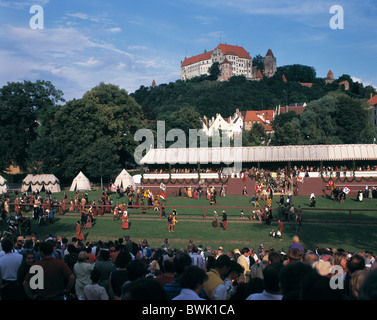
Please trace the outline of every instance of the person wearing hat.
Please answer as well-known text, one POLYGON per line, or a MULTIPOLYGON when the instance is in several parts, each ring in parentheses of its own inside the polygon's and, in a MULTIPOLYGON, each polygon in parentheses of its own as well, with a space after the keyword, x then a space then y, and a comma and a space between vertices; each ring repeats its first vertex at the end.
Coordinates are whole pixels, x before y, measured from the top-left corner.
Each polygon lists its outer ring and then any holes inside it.
POLYGON ((78 259, 76 264, 74 265, 73 272, 76 278, 75 287, 75 291, 78 298, 80 301, 82 298, 83 290, 86 285, 91 284, 91 280, 90 277, 91 273, 94 268, 94 265, 88 263, 88 255, 86 251, 81 251, 78 255, 78 259))
POLYGON ((122 224, 122 229, 127 230, 129 229, 129 221, 128 212, 126 211, 124 211, 122 218, 123 223, 122 224))

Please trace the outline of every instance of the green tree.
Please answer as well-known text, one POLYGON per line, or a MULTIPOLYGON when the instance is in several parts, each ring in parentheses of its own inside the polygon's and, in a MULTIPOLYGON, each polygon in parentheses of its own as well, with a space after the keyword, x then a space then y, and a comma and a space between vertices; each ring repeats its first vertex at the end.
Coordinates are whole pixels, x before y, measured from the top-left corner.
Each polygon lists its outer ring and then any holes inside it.
POLYGON ((316 73, 314 67, 302 65, 300 64, 292 64, 294 65, 289 65, 278 67, 276 75, 278 77, 281 79, 282 75, 284 74, 288 80, 288 81, 295 82, 312 83, 315 81, 316 77, 316 73))
POLYGON ((38 139, 39 131, 43 130, 38 127, 47 125, 54 114, 59 108, 59 103, 64 101, 62 92, 54 87, 50 81, 39 81, 33 82, 29 81, 8 83, 0 89, 0 134, 1 138, 0 147, 0 169, 3 170, 11 164, 19 165, 22 169, 26 169, 29 149, 32 144, 38 139))
POLYGON ((284 125, 285 123, 290 122, 295 118, 300 118, 299 114, 298 114, 294 111, 287 111, 289 112, 280 113, 279 115, 275 116, 275 118, 272 123, 272 124, 275 129, 284 125))
POLYGON ((274 134, 271 140, 271 144, 274 145, 297 145, 301 143, 301 135, 299 129, 296 128, 292 123, 288 122, 281 127, 277 128, 274 132, 274 134))
POLYGON ((258 146, 266 144, 269 137, 268 136, 265 131, 265 130, 261 123, 255 122, 252 126, 251 130, 245 131, 243 132, 242 137, 242 145, 245 146, 258 146))
POLYGON ((211 66, 208 71, 209 73, 208 79, 212 81, 216 81, 221 73, 220 66, 219 62, 214 62, 211 66))
POLYGON ((96 178, 100 178, 101 190, 103 189, 103 178, 111 179, 114 175, 122 169, 119 162, 119 157, 117 153, 116 147, 113 141, 105 137, 101 137, 88 146, 86 154, 87 154, 87 168, 88 172, 90 172, 92 177, 96 178))
POLYGON ((300 119, 302 135, 306 144, 324 144, 341 143, 336 134, 337 128, 335 117, 336 117, 336 98, 331 96, 326 96, 318 100, 310 102, 301 115, 300 119))
MULTIPOLYGON (((134 141, 134 134, 138 129, 146 127, 141 108, 128 94, 125 90, 115 85, 102 83, 84 94, 83 98, 78 100, 71 100, 56 113, 51 132, 51 138, 55 147, 51 157, 55 162, 54 168, 59 176, 67 179, 71 179, 80 171, 87 172, 88 176, 93 177, 98 175, 95 171, 88 172, 89 168, 94 169, 90 166, 91 160, 87 150, 92 150, 92 155, 94 149, 93 145, 97 146, 106 139, 110 147, 114 146, 115 150, 116 158, 107 152, 105 154, 113 160, 119 166, 123 166, 127 163, 134 163, 134 151, 138 143, 134 141)), ((108 146, 108 150, 112 149, 108 146)))
MULTIPOLYGON (((184 104, 177 110, 169 115, 166 119, 166 133, 172 129, 177 129, 182 130, 185 136, 186 142, 186 146, 189 146, 189 141, 190 129, 198 130, 202 129, 202 123, 200 119, 200 115, 199 114, 194 107, 190 106, 191 105, 184 104)), ((167 147, 172 143, 167 142, 167 147)))
POLYGON ((336 112, 335 119, 337 127, 337 134, 344 144, 363 143, 371 143, 375 135, 370 110, 368 110, 368 106, 365 101, 345 96, 340 96, 337 98, 336 105, 337 110, 336 112))
POLYGON ((255 66, 256 66, 257 70, 259 69, 263 73, 265 68, 264 65, 264 57, 261 55, 259 54, 255 56, 252 60, 252 65, 255 66))

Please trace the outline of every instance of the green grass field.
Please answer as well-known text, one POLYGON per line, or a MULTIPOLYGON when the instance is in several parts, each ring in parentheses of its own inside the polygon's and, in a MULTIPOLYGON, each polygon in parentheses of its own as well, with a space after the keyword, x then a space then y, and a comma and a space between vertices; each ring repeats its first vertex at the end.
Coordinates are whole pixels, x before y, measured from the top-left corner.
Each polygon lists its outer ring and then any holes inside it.
MULTIPOLYGON (((274 209, 274 219, 271 227, 249 219, 250 213, 250 197, 234 196, 218 197, 216 206, 211 207, 208 200, 203 197, 199 199, 187 199, 170 196, 166 205, 166 213, 172 212, 172 206, 177 209, 179 222, 174 229, 175 233, 168 233, 167 218, 161 218, 159 213, 150 208, 144 216, 136 209, 129 210, 131 229, 126 231, 121 228, 121 221, 114 221, 111 213, 96 217, 93 229, 85 230, 86 241, 104 241, 115 240, 128 233, 135 242, 140 243, 146 238, 151 247, 161 245, 166 237, 174 248, 186 248, 189 239, 193 238, 195 245, 210 246, 216 250, 220 245, 226 250, 242 249, 244 246, 257 249, 262 242, 266 248, 271 247, 279 250, 288 248, 295 234, 295 222, 284 222, 283 242, 275 238, 270 239, 269 232, 273 227, 277 229, 277 211, 274 209), (228 215, 228 230, 224 231, 221 227, 216 229, 212 227, 213 210, 217 211, 221 220, 222 207, 227 207, 226 211, 228 215), (244 208, 245 219, 240 218, 240 208, 244 208), (196 208, 179 208, 182 206, 198 207, 196 208), (204 209, 199 207, 205 207, 206 219, 204 219, 204 209)), ((309 197, 293 197, 294 207, 301 206, 303 214, 303 231, 299 233, 301 244, 308 249, 313 249, 317 246, 335 248, 342 248, 348 251, 368 250, 377 251, 377 234, 375 230, 377 223, 377 199, 365 199, 361 203, 352 198, 347 198, 345 203, 341 204, 324 197, 318 197, 315 211, 309 207, 309 197)), ((32 232, 36 233, 38 239, 46 239, 50 233, 57 236, 64 236, 70 239, 74 236, 76 223, 79 218, 79 213, 68 212, 64 215, 56 215, 54 223, 48 226, 38 226, 37 222, 32 220, 32 232)), ((126 197, 119 198, 117 194, 112 194, 113 202, 127 203, 126 197)), ((89 195, 89 200, 98 200, 99 192, 91 191, 89 195)), ((272 207, 277 207, 280 196, 275 196, 272 203, 272 207)), ((53 194, 56 199, 61 200, 62 194, 53 194)), ((74 193, 66 192, 69 200, 74 193)), ((262 207, 266 202, 260 201, 262 207)))

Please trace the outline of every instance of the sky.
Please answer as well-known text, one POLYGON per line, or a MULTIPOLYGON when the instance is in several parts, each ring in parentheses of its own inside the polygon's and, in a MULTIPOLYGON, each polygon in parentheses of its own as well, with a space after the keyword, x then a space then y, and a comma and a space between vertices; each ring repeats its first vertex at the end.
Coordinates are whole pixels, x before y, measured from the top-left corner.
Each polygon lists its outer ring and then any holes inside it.
POLYGON ((344 74, 350 75, 354 80, 377 87, 377 0, 356 0, 195 0, 110 0, 106 1, 90 0, 0 0, 0 87, 10 82, 46 80, 62 91, 66 100, 77 99, 101 82, 114 84, 131 94, 142 85, 150 87, 154 79, 158 85, 180 80, 180 64, 185 58, 212 50, 220 43, 242 46, 254 57, 260 53, 263 57, 270 48, 277 59, 277 65, 301 64, 314 67, 318 77, 325 77, 330 69, 336 79, 344 74), (36 4, 43 10, 30 10, 36 4), (331 11, 334 5, 337 10, 331 11))

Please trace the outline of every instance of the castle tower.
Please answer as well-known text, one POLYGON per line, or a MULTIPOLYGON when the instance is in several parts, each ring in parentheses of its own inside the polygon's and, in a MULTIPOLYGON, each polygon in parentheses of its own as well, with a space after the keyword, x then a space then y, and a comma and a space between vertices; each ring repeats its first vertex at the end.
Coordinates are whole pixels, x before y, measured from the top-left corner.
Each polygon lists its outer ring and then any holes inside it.
POLYGON ((233 68, 231 63, 227 58, 223 58, 225 59, 221 62, 220 67, 221 72, 219 77, 218 80, 221 81, 225 81, 229 80, 229 78, 233 76, 233 68))
POLYGON ((326 83, 330 83, 334 82, 334 76, 331 70, 329 70, 329 71, 326 78, 325 77, 325 81, 326 83))
POLYGON ((261 71, 258 69, 256 76, 256 80, 259 81, 262 79, 263 79, 263 75, 261 71))
POLYGON ((268 50, 264 59, 264 68, 265 66, 264 75, 267 77, 271 77, 276 73, 277 69, 276 59, 273 54, 270 48, 268 50))

